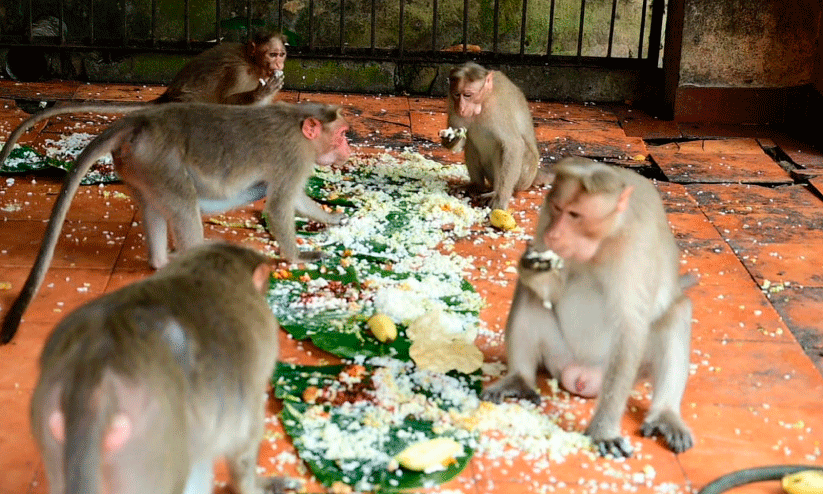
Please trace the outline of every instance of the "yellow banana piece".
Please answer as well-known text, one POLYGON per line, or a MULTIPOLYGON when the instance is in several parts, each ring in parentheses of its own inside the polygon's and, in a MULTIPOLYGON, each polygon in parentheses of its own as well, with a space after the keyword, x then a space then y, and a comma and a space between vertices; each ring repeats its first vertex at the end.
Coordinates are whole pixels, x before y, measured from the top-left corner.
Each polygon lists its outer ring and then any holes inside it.
POLYGON ((517 226, 516 222, 512 215, 509 211, 498 209, 493 209, 490 214, 490 224, 496 228, 506 231, 514 230, 517 226))
POLYGON ((788 494, 823 494, 823 471, 819 470, 805 470, 784 476, 781 481, 783 490, 788 494))
POLYGON ((367 322, 370 330, 375 337, 382 343, 392 343, 397 337, 398 332, 395 324, 387 315, 381 314, 374 314, 367 322))
POLYGON ((461 444, 449 438, 445 438, 441 437, 413 444, 394 457, 400 465, 409 470, 425 472, 428 473, 445 469, 449 464, 456 463, 455 456, 463 456, 463 448, 461 444))

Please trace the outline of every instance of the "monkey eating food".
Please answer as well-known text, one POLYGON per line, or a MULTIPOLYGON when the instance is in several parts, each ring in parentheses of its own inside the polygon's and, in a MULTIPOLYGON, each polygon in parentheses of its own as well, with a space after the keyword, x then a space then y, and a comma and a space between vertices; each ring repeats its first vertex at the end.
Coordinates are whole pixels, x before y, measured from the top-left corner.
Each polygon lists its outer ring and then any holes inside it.
POLYGON ((506 376, 483 391, 484 399, 497 402, 507 397, 526 398, 539 403, 541 397, 535 390, 537 369, 542 366, 568 391, 586 397, 600 397, 586 432, 603 455, 630 456, 633 448, 620 434, 620 421, 635 380, 649 371, 655 393, 640 432, 647 436, 661 434, 673 452, 683 452, 694 444, 691 432, 680 416, 680 406, 688 375, 692 304, 684 294, 679 269, 680 254, 667 221, 661 199, 652 183, 634 172, 581 158, 566 158, 554 166, 555 180, 542 208, 532 248, 537 252, 554 251, 562 260, 562 265, 545 272, 525 255, 506 327, 506 350, 509 370, 506 376))
POLYGON ((283 71, 286 54, 284 36, 278 33, 259 32, 246 43, 223 43, 204 51, 187 62, 171 82, 163 94, 156 99, 147 103, 85 104, 70 105, 50 108, 35 114, 25 120, 13 131, 0 152, 0 164, 5 162, 19 138, 39 121, 58 115, 72 113, 97 112, 106 113, 126 113, 157 104, 176 102, 190 102, 247 105, 264 105, 271 102, 283 85, 283 71))
POLYGON ((505 210, 514 192, 526 189, 535 183, 540 159, 531 114, 525 97, 521 90, 500 71, 490 71, 472 61, 451 70, 449 78, 448 119, 449 128, 440 132, 441 144, 454 152, 465 151, 465 160, 468 170, 471 188, 483 192, 482 197, 489 199, 491 208, 505 210), (489 184, 492 190, 486 193, 489 184))
POLYGON ((330 213, 306 195, 304 188, 316 165, 343 164, 351 153, 345 133, 349 127, 338 106, 313 103, 291 104, 279 102, 263 107, 174 103, 151 107, 128 115, 110 126, 86 147, 67 176, 54 206, 38 256, 24 287, 6 315, 0 337, 4 344, 11 339, 27 306, 38 290, 51 261, 69 207, 83 177, 93 163, 104 154, 112 152, 115 171, 129 187, 142 215, 150 266, 159 268, 166 264, 168 257, 168 225, 172 231, 176 250, 183 250, 203 241, 202 213, 221 212, 266 197, 267 229, 278 243, 281 257, 291 262, 321 258, 321 252, 298 252, 294 221, 295 213, 325 224, 340 224, 345 213, 330 213))
POLYGON ((270 269, 265 256, 251 249, 226 243, 207 243, 182 254, 153 276, 101 297, 73 311, 59 323, 46 342, 40 360, 41 372, 31 402, 31 427, 42 453, 51 494, 76 493, 151 494, 210 493, 213 489, 213 462, 218 458, 227 458, 233 491, 242 494, 281 492, 290 483, 282 477, 258 478, 256 472, 259 446, 264 432, 266 391, 278 354, 278 324, 262 293, 268 288, 270 269))

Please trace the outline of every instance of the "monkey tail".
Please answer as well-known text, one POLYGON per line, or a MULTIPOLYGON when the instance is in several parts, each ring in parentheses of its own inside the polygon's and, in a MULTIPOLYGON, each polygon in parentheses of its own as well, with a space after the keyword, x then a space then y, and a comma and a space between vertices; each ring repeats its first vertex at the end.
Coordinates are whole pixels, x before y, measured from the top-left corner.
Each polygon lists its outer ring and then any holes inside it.
POLYGON ((123 124, 121 120, 109 127, 89 144, 78 157, 73 168, 68 172, 53 208, 39 252, 32 269, 20 293, 6 314, 0 334, 0 344, 6 344, 11 340, 16 332, 23 315, 31 301, 39 290, 52 259, 62 226, 73 198, 83 178, 96 160, 113 150, 121 142, 130 129, 128 125, 123 124))
POLYGON ((103 366, 100 362, 89 362, 78 370, 78 374, 73 381, 64 391, 65 395, 62 400, 65 413, 64 473, 66 493, 98 494, 101 488, 100 481, 100 474, 102 466, 103 446, 105 436, 115 414, 117 406, 114 389, 106 389, 105 379, 101 379, 101 370, 103 366), (97 369, 96 375, 87 375, 90 369, 97 369))
POLYGON ((755 482, 774 480, 779 480, 786 475, 805 470, 823 470, 823 467, 814 465, 774 465, 744 469, 726 474, 713 481, 701 489, 698 494, 720 494, 736 487, 755 482))
POLYGON ((55 107, 50 108, 37 113, 24 120, 11 134, 0 152, 0 164, 4 163, 10 154, 15 144, 23 134, 39 122, 57 115, 72 113, 92 112, 109 113, 127 113, 145 107, 146 103, 136 103, 122 103, 107 105, 100 104, 78 105, 55 107))

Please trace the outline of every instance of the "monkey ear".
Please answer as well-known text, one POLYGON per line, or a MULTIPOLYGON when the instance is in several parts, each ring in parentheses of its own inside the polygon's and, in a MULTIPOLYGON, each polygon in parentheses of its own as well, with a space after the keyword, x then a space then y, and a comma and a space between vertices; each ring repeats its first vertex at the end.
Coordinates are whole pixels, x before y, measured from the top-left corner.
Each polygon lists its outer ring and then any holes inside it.
POLYGON ((309 117, 304 120, 302 126, 302 131, 306 138, 312 140, 316 138, 320 133, 322 129, 322 123, 318 119, 313 117, 309 117))
POLYGON ((267 264, 264 263, 257 266, 254 271, 252 277, 253 283, 257 290, 261 293, 265 293, 265 292, 269 285, 269 281, 271 272, 271 267, 267 264))
POLYGON ((626 210, 629 204, 634 188, 634 186, 626 186, 620 193, 617 200, 616 206, 616 210, 621 213, 626 210))
POLYGON ((484 86, 484 92, 488 93, 492 91, 493 89, 493 76, 494 72, 490 70, 486 77, 486 80, 484 86))

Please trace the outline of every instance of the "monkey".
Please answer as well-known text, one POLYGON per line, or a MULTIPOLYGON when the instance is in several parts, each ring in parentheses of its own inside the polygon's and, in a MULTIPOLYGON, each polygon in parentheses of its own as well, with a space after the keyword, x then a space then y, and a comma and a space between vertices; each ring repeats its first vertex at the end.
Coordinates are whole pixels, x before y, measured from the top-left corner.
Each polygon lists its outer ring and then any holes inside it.
POLYGON ((290 483, 283 477, 259 478, 256 473, 259 446, 264 434, 265 394, 278 354, 278 324, 262 293, 267 289, 270 271, 265 254, 225 242, 205 243, 182 254, 152 276, 95 299, 67 315, 47 338, 39 361, 40 373, 31 401, 31 428, 43 456, 50 493, 142 493, 173 494, 194 492, 209 493, 213 490, 213 461, 226 457, 235 493, 246 494, 283 491, 290 483))
POLYGON ((556 177, 540 211, 534 239, 522 261, 520 275, 507 321, 505 336, 508 374, 482 391, 483 398, 496 403, 507 397, 525 398, 539 404, 540 396, 535 390, 538 367, 542 366, 570 392, 587 397, 600 397, 586 431, 601 454, 627 458, 632 454, 631 444, 620 434, 620 421, 636 378, 650 376, 655 394, 641 428, 643 436, 662 435, 671 450, 679 454, 693 446, 693 435, 681 417, 680 407, 689 370, 692 306, 682 287, 689 282, 679 276, 679 253, 659 195, 651 182, 632 171, 582 158, 564 158, 551 169, 556 177), (554 278, 544 280, 543 292, 532 287, 538 266, 524 262, 530 249, 540 253, 552 250, 563 260, 554 278))
POLYGON ((492 209, 506 209, 514 192, 526 189, 536 183, 540 158, 537 146, 532 117, 523 92, 507 77, 500 71, 492 71, 472 62, 468 62, 451 70, 449 77, 448 124, 451 129, 466 129, 465 135, 454 135, 448 132, 441 132, 441 144, 455 153, 465 149, 464 157, 470 180, 469 189, 482 192, 481 197, 488 200, 492 209), (492 190, 487 192, 487 181, 492 190))
POLYGON ((37 113, 24 120, 11 134, 0 152, 0 163, 4 163, 21 136, 40 121, 60 114, 89 112, 126 113, 152 105, 174 102, 192 102, 249 105, 268 105, 277 95, 283 84, 283 70, 286 57, 285 37, 278 33, 258 32, 246 43, 223 43, 206 50, 187 62, 171 82, 163 94, 150 102, 105 104, 94 103, 70 105, 50 108, 37 113))
POLYGON ((323 166, 345 163, 351 153, 345 133, 349 127, 339 106, 314 103, 293 104, 277 102, 263 107, 187 103, 169 103, 134 112, 115 122, 89 143, 67 175, 52 211, 38 256, 21 292, 5 316, 0 341, 7 343, 15 333, 25 309, 39 289, 52 258, 68 209, 84 175, 99 157, 111 151, 115 170, 129 188, 142 216, 148 250, 149 265, 158 269, 168 262, 168 225, 171 229, 176 249, 182 251, 203 241, 203 226, 200 214, 221 212, 266 197, 267 230, 278 241, 281 257, 290 262, 313 260, 322 257, 322 252, 297 252, 294 213, 325 224, 341 224, 346 213, 329 213, 305 194, 305 185, 316 164, 323 166))

